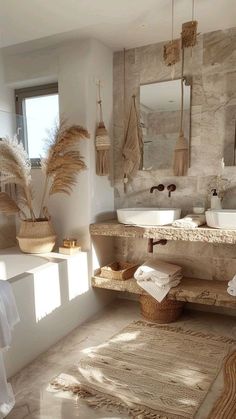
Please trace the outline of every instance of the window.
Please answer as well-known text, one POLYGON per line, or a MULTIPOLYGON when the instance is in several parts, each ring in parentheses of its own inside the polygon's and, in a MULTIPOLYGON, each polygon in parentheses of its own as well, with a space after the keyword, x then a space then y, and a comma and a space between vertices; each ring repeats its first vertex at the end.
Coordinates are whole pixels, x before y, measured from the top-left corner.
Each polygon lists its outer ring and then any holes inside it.
POLYGON ((26 88, 15 90, 16 109, 17 119, 17 133, 20 140, 22 141, 31 161, 32 166, 36 167, 40 165, 40 158, 44 156, 45 140, 48 137, 48 133, 59 123, 59 111, 58 84, 50 84, 41 86, 26 88))

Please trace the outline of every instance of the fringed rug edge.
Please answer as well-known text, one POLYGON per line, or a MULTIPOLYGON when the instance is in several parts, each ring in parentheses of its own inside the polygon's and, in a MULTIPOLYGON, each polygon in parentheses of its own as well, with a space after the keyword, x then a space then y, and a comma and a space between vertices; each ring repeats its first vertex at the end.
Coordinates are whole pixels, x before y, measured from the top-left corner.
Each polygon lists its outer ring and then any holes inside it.
POLYGON ((179 415, 167 414, 163 412, 152 409, 146 406, 141 405, 134 403, 126 403, 119 398, 111 395, 107 393, 104 393, 98 390, 79 383, 77 384, 66 384, 65 380, 61 379, 60 376, 53 379, 50 384, 53 389, 60 391, 68 391, 82 399, 91 407, 95 409, 107 408, 113 408, 120 413, 126 413, 133 418, 142 419, 184 419, 184 417, 179 415))

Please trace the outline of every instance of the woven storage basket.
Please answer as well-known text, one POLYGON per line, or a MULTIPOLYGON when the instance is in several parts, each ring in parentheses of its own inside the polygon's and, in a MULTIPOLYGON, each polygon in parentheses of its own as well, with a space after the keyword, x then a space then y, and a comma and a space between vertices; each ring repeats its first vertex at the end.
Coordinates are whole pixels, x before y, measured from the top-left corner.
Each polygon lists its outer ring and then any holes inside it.
POLYGON ((137 264, 126 262, 114 262, 110 264, 101 268, 101 276, 108 279, 122 280, 126 280, 132 277, 133 277, 134 274, 139 265, 137 264))
POLYGON ((160 303, 151 296, 147 295, 140 295, 141 310, 141 314, 148 320, 156 322, 161 324, 164 323, 169 323, 174 321, 178 319, 182 312, 184 304, 183 302, 165 299, 160 303))

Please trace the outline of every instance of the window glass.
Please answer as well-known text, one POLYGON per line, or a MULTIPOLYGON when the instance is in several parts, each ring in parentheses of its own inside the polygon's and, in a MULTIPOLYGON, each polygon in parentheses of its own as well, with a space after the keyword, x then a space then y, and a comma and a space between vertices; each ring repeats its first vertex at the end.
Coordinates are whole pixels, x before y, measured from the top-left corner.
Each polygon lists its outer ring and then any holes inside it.
POLYGON ((51 84, 28 87, 15 90, 16 118, 16 130, 19 141, 21 141, 31 160, 32 167, 36 167, 40 166, 40 160, 45 154, 45 150, 46 146, 45 141, 48 137, 50 132, 57 126, 59 125, 59 106, 58 83, 51 83, 51 84))
POLYGON ((33 159, 39 158, 44 156, 45 144, 45 140, 48 136, 49 131, 58 123, 59 113, 58 94, 52 94, 43 96, 27 98, 25 100, 25 110, 26 130, 26 134, 28 153, 30 158, 33 159))

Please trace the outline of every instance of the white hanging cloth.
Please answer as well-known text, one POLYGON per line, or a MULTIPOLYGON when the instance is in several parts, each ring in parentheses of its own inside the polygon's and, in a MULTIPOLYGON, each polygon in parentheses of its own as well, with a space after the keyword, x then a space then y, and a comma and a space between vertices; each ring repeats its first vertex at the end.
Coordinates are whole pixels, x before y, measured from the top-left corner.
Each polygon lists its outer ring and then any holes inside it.
POLYGON ((3 353, 5 351, 10 347, 12 339, 12 332, 14 327, 19 321, 19 317, 14 296, 11 286, 9 282, 0 280, 0 419, 5 418, 13 408, 15 401, 11 385, 7 383, 5 368, 4 364, 3 353))

